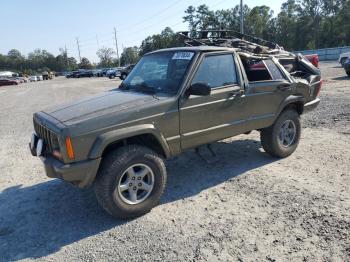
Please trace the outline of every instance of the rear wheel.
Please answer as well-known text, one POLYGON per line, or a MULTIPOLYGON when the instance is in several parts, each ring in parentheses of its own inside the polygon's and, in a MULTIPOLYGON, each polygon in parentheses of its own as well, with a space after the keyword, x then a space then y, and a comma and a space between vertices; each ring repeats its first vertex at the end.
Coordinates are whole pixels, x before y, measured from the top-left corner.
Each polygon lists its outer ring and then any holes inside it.
POLYGON ((343 67, 345 63, 345 62, 347 59, 348 58, 345 57, 341 58, 340 62, 343 67))
POLYGON ((266 152, 273 156, 282 158, 291 155, 296 149, 298 145, 300 138, 301 133, 300 116, 296 111, 292 109, 287 110, 283 111, 273 125, 261 131, 261 143, 263 147, 266 152))
POLYGON ((142 215, 150 211, 153 207, 157 205, 164 191, 167 177, 164 162, 158 155, 148 148, 135 145, 130 146, 126 146, 111 152, 107 156, 103 161, 97 178, 95 182, 95 192, 99 203, 106 211, 115 217, 120 218, 130 218, 142 215))

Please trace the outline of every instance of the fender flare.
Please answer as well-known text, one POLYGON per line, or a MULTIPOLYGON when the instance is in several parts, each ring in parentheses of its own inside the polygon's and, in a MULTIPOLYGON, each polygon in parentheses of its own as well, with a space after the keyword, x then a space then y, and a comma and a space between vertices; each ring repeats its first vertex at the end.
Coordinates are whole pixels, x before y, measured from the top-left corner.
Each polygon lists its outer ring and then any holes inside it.
POLYGON ((275 119, 279 116, 286 106, 287 106, 293 103, 301 103, 304 107, 305 102, 305 98, 303 96, 299 95, 290 95, 284 100, 283 100, 279 106, 275 119))
POLYGON ((164 137, 158 129, 154 125, 150 124, 144 124, 140 125, 129 127, 109 131, 98 136, 93 145, 89 153, 89 158, 92 159, 100 158, 102 155, 106 147, 111 144, 127 138, 133 137, 139 135, 150 134, 154 136, 157 140, 161 146, 165 154, 166 158, 170 158, 171 154, 169 147, 164 137))

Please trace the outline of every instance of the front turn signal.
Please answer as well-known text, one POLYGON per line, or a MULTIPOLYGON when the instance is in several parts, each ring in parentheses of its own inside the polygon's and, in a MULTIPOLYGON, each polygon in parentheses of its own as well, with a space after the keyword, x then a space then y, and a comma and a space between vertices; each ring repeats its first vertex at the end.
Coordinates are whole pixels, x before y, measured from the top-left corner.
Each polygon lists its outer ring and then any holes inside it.
POLYGON ((71 139, 70 137, 66 137, 66 145, 67 155, 70 160, 74 160, 75 156, 74 157, 74 152, 72 144, 71 139))

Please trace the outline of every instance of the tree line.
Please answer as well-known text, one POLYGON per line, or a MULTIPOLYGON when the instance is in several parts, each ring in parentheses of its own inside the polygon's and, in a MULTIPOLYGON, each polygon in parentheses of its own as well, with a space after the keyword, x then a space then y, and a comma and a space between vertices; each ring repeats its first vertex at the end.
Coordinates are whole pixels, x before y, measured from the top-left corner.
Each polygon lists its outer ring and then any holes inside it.
MULTIPOLYGON (((288 0, 282 4, 280 11, 276 16, 269 6, 263 5, 250 8, 245 4, 243 9, 244 25, 244 33, 278 43, 286 49, 291 51, 332 47, 350 45, 350 0, 288 0)), ((117 66, 119 62, 115 57, 116 53, 113 48, 101 47, 96 54, 100 60, 98 64, 93 64, 84 56, 79 63, 74 57, 69 57, 64 49, 60 49, 60 54, 55 56, 45 50, 37 49, 25 56, 15 49, 11 50, 5 55, 0 55, 0 70, 11 70, 29 73, 44 70, 62 71, 73 70, 80 68, 111 67, 117 66)), ((200 30, 233 30, 238 32, 240 28, 240 9, 238 5, 231 9, 211 10, 207 5, 201 5, 197 7, 189 6, 185 11, 183 21, 188 24, 188 30, 192 32, 200 30)), ((120 59, 120 64, 124 65, 136 63, 142 55, 151 51, 169 47, 182 46, 183 42, 171 28, 166 27, 161 33, 149 36, 143 40, 140 46, 128 47, 123 49, 120 59)))

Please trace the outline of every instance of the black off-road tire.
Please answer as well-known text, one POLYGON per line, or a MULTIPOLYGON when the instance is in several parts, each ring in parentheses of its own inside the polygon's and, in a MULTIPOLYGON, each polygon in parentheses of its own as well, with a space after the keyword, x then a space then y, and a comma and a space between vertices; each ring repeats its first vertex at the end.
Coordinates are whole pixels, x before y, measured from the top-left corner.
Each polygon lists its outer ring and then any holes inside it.
POLYGON ((121 74, 120 78, 121 80, 125 80, 127 76, 127 75, 123 73, 124 74, 121 74))
POLYGON ((340 62, 342 67, 344 67, 345 62, 347 59, 348 58, 345 57, 341 58, 340 62))
POLYGON ((272 126, 269 127, 262 130, 260 134, 261 142, 263 149, 269 154, 275 157, 282 158, 286 157, 292 154, 296 149, 300 140, 301 132, 300 116, 295 110, 291 109, 286 109, 288 110, 283 111, 272 126), (281 127, 286 120, 291 120, 295 124, 296 130, 295 138, 291 145, 287 147, 283 147, 279 141, 279 134, 281 127))
POLYGON ((147 213, 158 204, 166 186, 167 175, 164 163, 161 157, 147 147, 135 145, 129 145, 110 152, 102 161, 97 178, 94 184, 94 188, 97 199, 99 203, 108 213, 117 218, 127 219, 137 217, 147 213), (128 168, 133 165, 139 163, 147 165, 153 171, 154 177, 154 186, 149 196, 142 202, 138 204, 129 204, 122 200, 121 196, 114 193, 121 177, 128 168))

